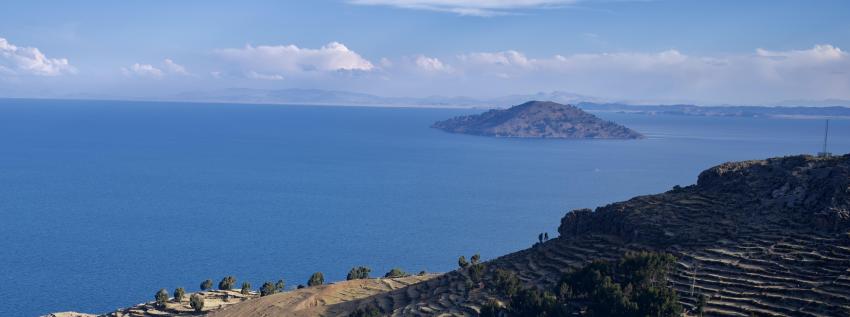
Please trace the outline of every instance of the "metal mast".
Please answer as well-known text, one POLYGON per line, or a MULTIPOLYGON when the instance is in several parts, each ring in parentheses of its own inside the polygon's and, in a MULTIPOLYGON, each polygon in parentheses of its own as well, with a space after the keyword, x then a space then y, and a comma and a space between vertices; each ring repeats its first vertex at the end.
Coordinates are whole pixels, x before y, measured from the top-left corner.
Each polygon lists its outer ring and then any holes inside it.
POLYGON ((831 155, 832 154, 827 151, 828 138, 829 128, 829 119, 826 119, 825 126, 825 130, 823 148, 822 152, 818 153, 819 158, 820 157, 830 157, 831 155))

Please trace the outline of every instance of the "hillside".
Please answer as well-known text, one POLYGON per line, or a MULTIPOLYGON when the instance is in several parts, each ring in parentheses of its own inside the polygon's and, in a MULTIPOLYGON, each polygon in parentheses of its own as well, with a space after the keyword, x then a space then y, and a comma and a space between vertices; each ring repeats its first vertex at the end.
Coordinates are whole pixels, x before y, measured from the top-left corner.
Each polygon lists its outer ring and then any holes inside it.
POLYGON ((449 132, 498 137, 535 138, 592 139, 634 139, 643 137, 640 133, 612 122, 603 120, 576 107, 552 102, 531 101, 508 109, 494 109, 481 114, 456 117, 448 120, 436 122, 432 127, 449 132))
MULTIPOLYGON (((692 315, 699 295, 707 296, 706 314, 720 316, 847 316, 850 310, 850 155, 826 159, 800 156, 723 164, 701 173, 697 184, 660 194, 637 197, 630 200, 590 210, 576 210, 565 215, 559 230, 562 236, 534 247, 486 262, 488 270, 499 268, 515 271, 526 286, 550 287, 566 272, 584 265, 595 259, 616 259, 629 250, 652 250, 668 252, 677 258, 676 268, 669 278, 688 314, 692 315)), ((486 274, 482 284, 470 285, 468 270, 458 270, 432 280, 358 302, 361 307, 376 306, 395 316, 428 316, 441 314, 474 316, 484 303, 499 297, 487 286, 493 283, 492 275, 486 274), (381 301, 385 297, 395 298, 392 302, 381 301)))

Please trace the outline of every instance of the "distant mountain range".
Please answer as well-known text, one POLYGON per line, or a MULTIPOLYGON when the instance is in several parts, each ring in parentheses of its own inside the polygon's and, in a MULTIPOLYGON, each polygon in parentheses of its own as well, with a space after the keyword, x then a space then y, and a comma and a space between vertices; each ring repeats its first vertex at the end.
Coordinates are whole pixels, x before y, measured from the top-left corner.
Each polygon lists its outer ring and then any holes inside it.
POLYGON ((672 115, 738 117, 850 117, 850 101, 833 99, 815 101, 797 100, 784 101, 766 105, 738 105, 702 106, 687 104, 659 105, 635 104, 625 101, 618 101, 561 91, 543 92, 532 94, 517 94, 491 98, 478 98, 458 96, 398 97, 388 97, 354 92, 314 89, 285 89, 271 90, 263 89, 232 88, 219 90, 187 92, 161 99, 175 101, 244 103, 320 105, 379 106, 414 107, 477 108, 506 108, 532 100, 550 101, 562 104, 571 104, 588 111, 607 111, 626 112, 651 115, 672 115))
POLYGON ((287 89, 273 90, 238 88, 199 92, 188 92, 175 95, 165 99, 177 101, 251 103, 278 104, 327 105, 348 105, 428 107, 488 108, 505 108, 532 100, 545 100, 565 104, 576 104, 580 102, 607 102, 608 100, 560 91, 510 95, 493 98, 453 97, 441 96, 415 97, 387 97, 368 94, 342 91, 311 89, 287 89))

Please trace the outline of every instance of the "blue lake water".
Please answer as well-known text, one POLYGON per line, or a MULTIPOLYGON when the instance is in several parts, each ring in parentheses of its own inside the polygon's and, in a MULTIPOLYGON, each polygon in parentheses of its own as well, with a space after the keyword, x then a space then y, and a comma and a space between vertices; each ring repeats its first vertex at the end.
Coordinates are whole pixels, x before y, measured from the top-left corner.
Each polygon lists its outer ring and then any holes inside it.
MULTIPOLYGON (((0 281, 0 316, 37 316, 48 312, 71 310, 100 313, 152 299, 156 289, 182 287, 194 292, 201 281, 232 275, 258 286, 264 281, 285 278, 289 286, 305 283, 311 272, 323 271, 327 280, 342 280, 351 266, 366 265, 378 276, 395 266, 412 272, 452 270, 458 256, 479 253, 486 259, 531 246, 540 231, 554 236, 561 216, 570 209, 596 206, 695 182, 699 171, 725 161, 817 152, 822 144, 822 120, 683 117, 604 113, 597 114, 645 133, 649 139, 630 141, 590 141, 502 139, 450 134, 428 128, 433 121, 477 110, 156 103, 93 101, 0 100, 0 281)), ((850 121, 832 121, 832 152, 850 152, 850 121)))

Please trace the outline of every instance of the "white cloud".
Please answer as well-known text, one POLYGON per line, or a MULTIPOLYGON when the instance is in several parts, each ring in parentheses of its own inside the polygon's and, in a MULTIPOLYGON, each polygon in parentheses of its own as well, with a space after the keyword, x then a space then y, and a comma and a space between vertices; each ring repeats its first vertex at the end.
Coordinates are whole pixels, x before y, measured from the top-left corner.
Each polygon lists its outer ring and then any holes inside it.
POLYGON ((420 69, 427 72, 452 72, 451 67, 441 62, 438 58, 433 57, 429 57, 422 55, 418 55, 415 60, 415 65, 420 69))
POLYGON ((153 66, 149 64, 142 64, 136 63, 128 68, 122 68, 123 73, 128 76, 134 76, 154 78, 158 79, 163 77, 164 74, 162 70, 153 66))
POLYGON ((190 74, 186 69, 185 67, 181 65, 174 62, 173 60, 169 59, 164 59, 163 64, 164 68, 167 72, 180 75, 190 75, 190 74))
POLYGON ((318 49, 301 48, 295 45, 263 46, 256 46, 248 45, 243 48, 229 48, 216 50, 215 53, 220 57, 235 64, 246 74, 253 72, 264 74, 272 73, 289 75, 294 74, 333 72, 340 71, 370 71, 376 68, 373 64, 341 43, 332 42, 318 49))
POLYGON ((485 16, 490 16, 510 13, 512 10, 559 7, 576 3, 579 0, 350 0, 349 2, 353 4, 364 5, 379 5, 410 9, 428 10, 454 13, 462 15, 485 16))
POLYGON ((0 38, 0 71, 7 74, 17 75, 56 76, 64 74, 72 74, 77 71, 69 62, 67 58, 47 58, 38 48, 32 47, 19 47, 10 43, 4 38, 0 38))
POLYGON ((247 77, 252 79, 269 80, 282 80, 285 78, 281 75, 277 74, 267 74, 259 73, 255 71, 250 71, 246 73, 247 77))
POLYGON ((161 79, 169 75, 175 75, 188 76, 192 75, 185 67, 175 62, 171 59, 167 58, 161 63, 161 67, 157 67, 153 65, 136 63, 128 67, 121 68, 122 73, 126 76, 131 77, 143 77, 148 78, 161 79))

